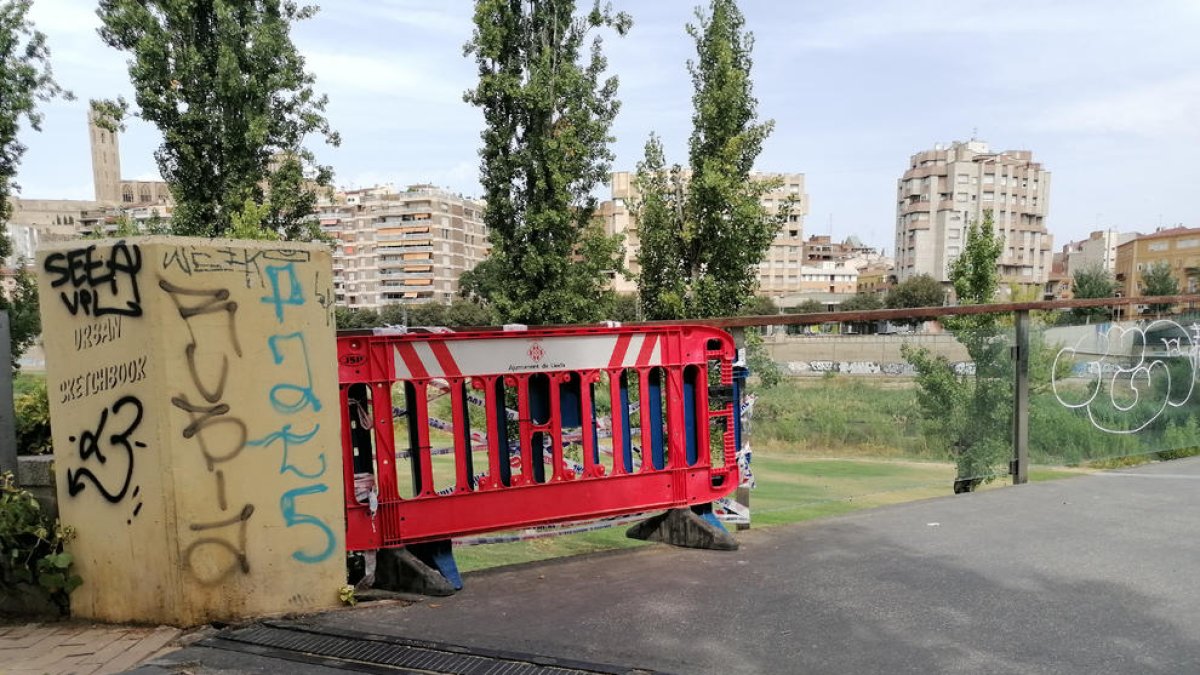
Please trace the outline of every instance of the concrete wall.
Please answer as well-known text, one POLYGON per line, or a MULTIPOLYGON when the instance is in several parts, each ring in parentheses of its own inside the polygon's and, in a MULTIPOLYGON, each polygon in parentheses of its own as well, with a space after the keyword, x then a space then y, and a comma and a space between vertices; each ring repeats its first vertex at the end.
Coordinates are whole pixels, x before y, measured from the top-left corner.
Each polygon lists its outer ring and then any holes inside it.
POLYGON ((287 243, 149 237, 64 243, 38 251, 39 280, 60 514, 78 533, 70 547, 85 583, 72 595, 72 613, 81 618, 190 625, 212 620, 315 609, 337 605, 337 590, 345 581, 341 465, 330 256, 324 246, 287 243))
POLYGON ((936 355, 942 355, 952 362, 970 361, 966 350, 951 334, 865 335, 858 336, 840 335, 785 335, 780 333, 766 338, 764 345, 772 360, 781 363, 825 361, 830 362, 869 362, 879 364, 906 364, 901 352, 902 345, 908 344, 914 347, 925 347, 936 355))

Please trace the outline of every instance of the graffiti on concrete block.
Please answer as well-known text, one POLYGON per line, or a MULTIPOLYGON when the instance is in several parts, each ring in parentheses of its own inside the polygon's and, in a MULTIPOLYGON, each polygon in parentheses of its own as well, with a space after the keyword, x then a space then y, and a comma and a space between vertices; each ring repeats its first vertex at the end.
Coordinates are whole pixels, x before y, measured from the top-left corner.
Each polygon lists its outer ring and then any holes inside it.
MULTIPOLYGON (((70 442, 75 443, 80 466, 66 469, 68 496, 75 497, 89 489, 95 490, 103 499, 113 504, 121 503, 129 492, 133 479, 136 457, 134 448, 146 448, 145 444, 133 438, 143 420, 143 405, 136 396, 128 395, 119 398, 109 407, 102 410, 97 423, 69 437, 70 442), (123 466, 123 470, 112 471, 111 466, 123 466)), ((140 512, 142 504, 138 503, 133 507, 133 517, 140 512)), ((135 500, 140 492, 136 487, 132 496, 135 500)))
POLYGON ((112 245, 106 252, 94 245, 51 254, 46 257, 43 267, 50 277, 52 289, 60 289, 60 298, 72 316, 84 315, 96 318, 110 315, 136 317, 142 316, 141 298, 137 279, 142 266, 141 250, 136 244, 128 245, 122 240, 112 245))
MULTIPOLYGON (((172 300, 190 338, 181 351, 190 375, 185 390, 171 397, 172 406, 186 414, 188 423, 180 433, 184 441, 194 443, 206 470, 212 476, 217 510, 226 514, 230 508, 223 465, 237 459, 247 446, 248 430, 245 422, 224 399, 231 370, 229 357, 242 358, 242 350, 237 329, 238 303, 232 300, 229 289, 181 286, 160 278, 159 286, 172 300), (194 324, 197 320, 206 322, 203 330, 194 324)), ((250 567, 246 550, 248 521, 256 511, 253 504, 245 503, 236 515, 188 524, 190 529, 205 534, 189 544, 184 553, 186 567, 198 582, 205 585, 218 583, 239 571, 249 573, 250 567), (229 558, 224 562, 213 562, 223 557, 229 558)))
POLYGON ((163 270, 177 269, 190 277, 207 274, 232 272, 242 274, 247 288, 253 287, 255 280, 260 287, 266 285, 263 275, 265 263, 282 263, 307 262, 311 260, 311 252, 306 250, 288 249, 249 249, 230 247, 206 247, 178 246, 164 252, 161 266, 163 270))
POLYGON ((1066 408, 1082 410, 1096 430, 1113 434, 1134 434, 1145 429, 1170 409, 1183 406, 1191 401, 1200 364, 1200 324, 1192 324, 1186 328, 1171 320, 1155 320, 1139 326, 1112 325, 1095 346, 1085 351, 1086 336, 1071 347, 1064 347, 1057 354, 1052 371, 1052 388, 1057 401, 1066 408))
POLYGON ((252 504, 246 504, 238 513, 230 517, 216 521, 190 524, 189 529, 194 532, 203 532, 207 535, 196 539, 185 548, 183 555, 185 568, 190 571, 194 579, 202 585, 213 585, 221 582, 238 572, 249 574, 251 569, 247 551, 247 523, 256 509, 252 504), (222 554, 228 555, 228 559, 225 563, 213 562, 222 554), (196 553, 205 550, 208 554, 197 561, 196 553), (228 533, 232 528, 233 534, 228 533))

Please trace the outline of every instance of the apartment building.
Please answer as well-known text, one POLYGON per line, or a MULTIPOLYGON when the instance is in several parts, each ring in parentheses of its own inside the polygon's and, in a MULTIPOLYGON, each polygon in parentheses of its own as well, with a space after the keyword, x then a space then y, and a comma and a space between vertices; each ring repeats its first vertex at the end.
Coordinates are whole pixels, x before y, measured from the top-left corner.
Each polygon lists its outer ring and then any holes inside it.
POLYGON ((885 294, 894 286, 894 264, 888 260, 874 261, 859 269, 856 293, 885 294))
POLYGON ((895 250, 896 271, 899 282, 924 273, 944 283, 948 282, 950 263, 962 253, 966 228, 971 222, 983 222, 985 210, 992 210, 996 233, 1003 237, 1004 249, 997 265, 1003 283, 1045 286, 1052 264, 1052 237, 1046 229, 1045 218, 1048 212, 1051 174, 1025 150, 993 152, 985 142, 973 139, 917 153, 910 158, 910 166, 897 183, 897 212, 895 250))
POLYGON ((1134 232, 1122 233, 1114 229, 1092 231, 1087 239, 1066 244, 1062 250, 1066 266, 1065 270, 1068 275, 1072 276, 1081 269, 1099 267, 1111 273, 1115 272, 1117 247, 1136 238, 1140 235, 1134 232))
POLYGON ((1117 246, 1115 265, 1115 276, 1121 297, 1134 297, 1143 295, 1142 273, 1154 265, 1164 262, 1168 264, 1181 292, 1190 294, 1200 292, 1200 228, 1175 227, 1140 236, 1117 246))
POLYGON ((458 295, 460 276, 486 258, 488 250, 487 232, 483 222, 483 204, 423 183, 401 191, 385 186, 340 192, 319 207, 318 216, 322 229, 336 239, 333 264, 335 298, 339 304, 353 308, 378 309, 390 304, 407 303, 448 302, 458 295))
MULTIPOLYGON (((763 206, 774 213, 791 201, 792 207, 787 220, 779 230, 758 268, 759 294, 776 297, 799 292, 803 289, 801 269, 805 262, 803 248, 804 217, 809 213, 809 197, 805 191, 804 173, 754 173, 754 178, 763 180, 778 179, 781 186, 762 197, 763 206)), ((625 266, 630 272, 630 279, 617 275, 613 282, 613 289, 620 293, 634 293, 637 289, 634 279, 640 270, 637 264, 637 254, 640 248, 636 219, 631 210, 637 199, 633 172, 614 172, 611 178, 611 199, 600 204, 596 215, 604 224, 607 234, 624 234, 625 266)))

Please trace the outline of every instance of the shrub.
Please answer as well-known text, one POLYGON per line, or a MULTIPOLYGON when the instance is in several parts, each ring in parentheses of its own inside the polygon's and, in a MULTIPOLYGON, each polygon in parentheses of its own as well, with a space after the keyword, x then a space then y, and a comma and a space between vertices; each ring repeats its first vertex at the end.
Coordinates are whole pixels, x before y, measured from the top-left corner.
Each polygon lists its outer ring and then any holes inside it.
POLYGON ((43 597, 51 602, 65 615, 69 608, 69 594, 82 583, 80 576, 71 573, 72 561, 71 555, 63 551, 63 545, 73 534, 70 528, 63 528, 49 518, 41 509, 40 505, 30 493, 17 487, 11 471, 0 474, 0 594, 18 599, 23 594, 43 597))
POLYGON ((52 448, 48 394, 44 378, 34 383, 30 390, 17 397, 14 403, 15 421, 18 453, 30 455, 45 454, 50 452, 52 448))

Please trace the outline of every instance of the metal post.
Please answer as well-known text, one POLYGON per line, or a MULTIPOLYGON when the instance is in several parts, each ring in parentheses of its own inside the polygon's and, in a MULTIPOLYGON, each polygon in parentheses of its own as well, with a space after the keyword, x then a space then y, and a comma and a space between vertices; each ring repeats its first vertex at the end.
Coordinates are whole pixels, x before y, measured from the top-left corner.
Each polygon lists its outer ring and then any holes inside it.
POLYGON ((1029 417, 1029 314, 1026 310, 1015 311, 1014 380, 1013 430, 1013 457, 1010 468, 1013 485, 1028 483, 1028 439, 1029 417))
POLYGON ((15 476, 18 468, 15 426, 15 419, 13 389, 13 373, 11 365, 11 342, 9 313, 5 310, 0 310, 0 472, 12 471, 15 476))

